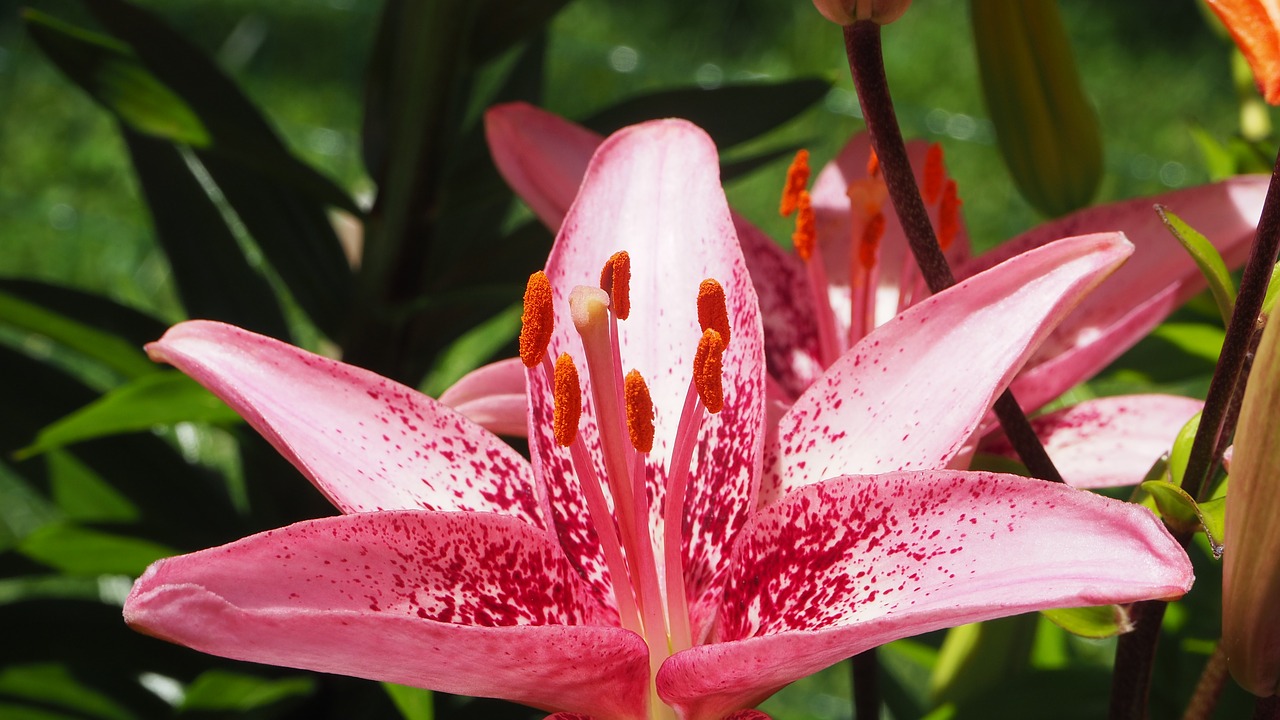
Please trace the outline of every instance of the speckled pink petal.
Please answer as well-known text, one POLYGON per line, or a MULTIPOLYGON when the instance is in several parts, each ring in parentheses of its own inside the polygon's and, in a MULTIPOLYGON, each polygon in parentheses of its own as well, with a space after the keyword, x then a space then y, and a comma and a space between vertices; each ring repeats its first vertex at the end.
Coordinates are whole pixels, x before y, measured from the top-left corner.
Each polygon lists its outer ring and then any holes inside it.
POLYGON ((413 508, 494 512, 514 516, 539 527, 546 527, 534 490, 530 465, 501 440, 444 406, 414 390, 360 368, 350 366, 232 326, 206 321, 189 321, 173 327, 160 340, 147 346, 151 358, 174 365, 219 396, 240 414, 344 512, 413 508))
MULTIPOLYGON (((1151 394, 1098 398, 1032 419, 1032 424, 1057 468, 1070 485, 1081 488, 1098 488, 1138 484, 1161 455, 1168 453, 1180 429, 1204 405, 1201 401, 1179 396, 1151 394)), ((1016 459, 1016 454, 1006 438, 998 432, 982 440, 978 451, 997 454, 1016 459)))
POLYGON ((657 676, 659 694, 693 720, 719 717, 728 710, 754 704, 789 682, 884 642, 941 628, 1047 608, 1118 603, 1182 595, 1193 582, 1192 566, 1181 548, 1148 509, 1063 486, 1010 475, 937 471, 835 478, 794 491, 752 517, 737 545, 713 643, 668 658, 657 676))
MULTIPOLYGON (((496 105, 486 112, 486 130, 492 156, 504 178, 550 229, 557 230, 575 196, 590 158, 604 138, 569 121, 523 102, 496 105)), ((776 243, 739 214, 731 213, 762 312, 766 338, 766 353, 769 371, 794 398, 823 370, 818 359, 817 332, 804 270, 796 258, 782 250, 776 243)))
POLYGON ((1086 299, 1047 340, 1012 386, 1022 406, 1035 410, 1073 386, 1097 373, 1194 294, 1205 288, 1205 281, 1188 254, 1176 242, 1154 212, 1153 204, 1162 204, 1202 233, 1216 246, 1229 267, 1238 268, 1246 259, 1268 184, 1267 176, 1241 176, 1213 184, 1089 208, 1040 226, 981 256, 957 271, 958 276, 966 277, 1014 255, 1062 237, 1092 232, 1121 231, 1136 245, 1132 259, 1086 299))
POLYGON ((527 437, 528 396, 526 392, 525 369, 519 357, 486 364, 465 375, 440 395, 439 402, 450 407, 495 434, 513 437, 527 437))
POLYGON ((945 467, 968 439, 1003 388, 1056 323, 1129 254, 1131 247, 1119 233, 1066 239, 1019 256, 917 304, 873 332, 841 358, 792 407, 779 423, 777 442, 767 447, 762 500, 766 503, 784 491, 838 475, 945 467))
MULTIPOLYGON (((656 412, 650 479, 656 547, 661 548, 659 515, 677 423, 691 378, 693 360, 702 331, 698 321, 696 299, 702 279, 715 278, 724 288, 732 335, 723 357, 724 410, 705 420, 692 461, 685 515, 686 566, 690 598, 714 592, 728 544, 754 507, 765 418, 763 340, 758 305, 719 180, 716 146, 703 131, 684 121, 666 120, 634 126, 614 134, 599 147, 553 248, 546 270, 552 284, 557 322, 549 350, 554 356, 566 351, 580 362, 585 358, 579 338, 569 319, 568 295, 575 285, 598 285, 601 268, 614 251, 627 250, 631 257, 630 318, 618 324, 623 370, 638 369, 648 383, 656 412)), ((587 523, 580 496, 555 494, 568 464, 566 452, 552 446, 551 427, 544 417, 531 423, 531 442, 543 468, 561 534, 587 523)), ((586 442, 601 467, 593 404, 585 404, 579 442, 586 442)), ((547 404, 547 382, 530 382, 535 409, 547 404)))
POLYGON ((399 511, 329 517, 255 535, 228 545, 156 562, 136 583, 125 604, 124 619, 137 630, 205 652, 231 658, 399 683, 460 694, 503 698, 550 710, 575 710, 606 717, 643 718, 647 692, 647 651, 642 639, 631 632, 601 624, 601 612, 548 534, 515 519, 487 513, 399 511))
MULTIPOLYGON (((811 193, 817 231, 826 273, 831 285, 829 294, 837 323, 842 333, 847 335, 849 326, 851 253, 852 249, 852 223, 850 201, 847 193, 850 183, 866 179, 870 145, 869 134, 861 132, 852 137, 836 157, 818 174, 811 193)), ((881 239, 876 320, 881 324, 897 314, 902 293, 902 271, 907 262, 914 263, 904 232, 891 204, 885 200, 885 231, 881 239)), ((915 139, 907 144, 908 155, 918 184, 923 185, 925 161, 929 143, 915 139)), ((962 221, 958 232, 946 254, 952 265, 968 258, 969 244, 962 221)), ((915 279, 911 279, 905 289, 908 293, 915 291, 915 279)))

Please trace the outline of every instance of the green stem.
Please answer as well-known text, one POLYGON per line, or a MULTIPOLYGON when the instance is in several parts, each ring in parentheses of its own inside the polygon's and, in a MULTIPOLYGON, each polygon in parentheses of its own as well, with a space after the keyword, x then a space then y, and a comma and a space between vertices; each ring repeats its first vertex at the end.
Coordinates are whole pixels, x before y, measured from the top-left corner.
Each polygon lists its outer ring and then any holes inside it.
MULTIPOLYGON (((845 47, 862 111, 894 208, 920 270, 931 292, 937 293, 955 284, 955 279, 938 242, 916 183, 895 113, 884 69, 879 25, 869 21, 861 21, 844 28, 845 47)), ((1007 437, 1032 475, 1045 480, 1063 482, 1061 477, 1011 392, 1006 389, 995 403, 994 410, 1007 437)))

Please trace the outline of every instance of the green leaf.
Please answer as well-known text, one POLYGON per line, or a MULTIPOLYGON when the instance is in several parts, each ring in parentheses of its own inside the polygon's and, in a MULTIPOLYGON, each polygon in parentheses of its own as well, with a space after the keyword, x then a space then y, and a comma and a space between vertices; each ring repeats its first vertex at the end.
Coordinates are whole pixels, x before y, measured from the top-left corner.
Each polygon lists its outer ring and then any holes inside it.
POLYGON ((279 302, 265 277, 251 265, 219 207, 195 175, 184 150, 169 143, 145 137, 125 129, 123 135, 151 214, 157 238, 169 261, 181 301, 189 316, 219 320, 282 339, 290 338, 279 302))
POLYGON ((1221 510, 1216 505, 1220 500, 1209 501, 1213 504, 1211 515, 1207 515, 1205 510, 1192 498, 1178 486, 1164 481, 1146 481, 1140 487, 1150 494, 1166 524, 1176 533, 1189 533, 1204 530, 1215 557, 1220 556, 1223 550, 1221 510))
POLYGON ((955 627, 948 631, 939 653, 930 683, 935 704, 952 702, 961 703, 978 693, 1002 684, 1011 676, 1022 673, 1029 668, 1031 650, 1034 643, 1038 618, 1032 613, 955 627))
POLYGON ((144 344, 160 337, 169 325, 152 316, 98 294, 35 280, 12 278, 0 278, 0 293, 4 293, 101 332, 117 336, 136 353, 144 344))
POLYGON ((1156 205, 1155 208, 1165 226, 1191 256, 1205 278, 1225 324, 1229 324, 1236 296, 1236 291, 1228 270, 1221 256, 1213 245, 1201 234, 1164 206, 1156 205))
POLYGON ((1209 540, 1211 548, 1216 555, 1220 555, 1222 550, 1222 542, 1225 538, 1225 496, 1204 501, 1197 504, 1201 524, 1209 540))
POLYGON ((1175 438, 1169 454, 1168 469, 1170 481, 1173 485, 1181 486, 1183 478, 1196 433, 1198 431, 1201 413, 1197 411, 1182 427, 1175 438))
POLYGON ((728 85, 716 89, 688 88, 662 91, 632 98, 605 109, 582 121, 586 127, 606 135, 626 126, 645 120, 667 117, 683 117, 705 129, 723 150, 755 138, 793 118, 823 98, 830 89, 830 82, 809 78, 770 84, 759 83, 728 85))
POLYGON ((390 683, 384 681, 381 685, 391 698, 397 709, 405 720, 433 720, 434 714, 433 695, 431 691, 390 683))
POLYGON ((510 307, 464 334, 443 352, 436 364, 421 385, 421 391, 433 397, 437 397, 464 375, 491 359, 495 353, 510 342, 519 330, 522 306, 518 304, 510 307))
POLYGON ((60 516, 56 507, 33 490, 26 480, 9 468, 6 464, 0 463, 0 551, 9 549, 42 527, 57 520, 60 516))
POLYGON ((154 77, 139 61, 128 46, 109 38, 76 28, 35 10, 27 10, 22 14, 30 35, 50 59, 67 75, 95 99, 137 132, 179 143, 202 147, 210 144, 212 138, 204 125, 184 100, 154 77))
POLYGON ((158 366, 151 362, 140 349, 118 337, 42 307, 0 290, 0 324, 4 324, 32 334, 43 336, 60 345, 95 361, 126 378, 134 378, 159 371, 158 366))
POLYGON ((1269 316, 1280 292, 1280 263, 1273 267, 1271 276, 1268 283, 1261 311, 1264 314, 1269 316))
POLYGON ((315 692, 317 685, 315 678, 308 676, 294 676, 277 679, 268 679, 250 675, 219 670, 209 670, 196 678, 187 688, 180 708, 180 712, 205 711, 223 711, 246 712, 287 700, 309 695, 315 692))
POLYGON ((1238 174, 1235 154, 1226 146, 1211 135, 1203 126, 1193 123, 1189 128, 1191 136, 1202 156, 1211 181, 1220 181, 1238 174))
POLYGON ((136 716, 111 698, 81 683, 62 665, 50 663, 40 663, 11 666, 0 668, 0 695, 32 701, 50 707, 63 708, 73 713, 73 717, 92 718, 103 720, 130 720, 136 716))
POLYGON ((94 471, 68 452, 54 450, 48 453, 48 470, 52 497, 57 506, 67 518, 79 522, 120 523, 134 522, 140 518, 140 510, 129 498, 104 480, 94 471))
POLYGON ((21 459, 84 440, 123 433, 143 431, 158 425, 168 425, 180 422, 199 422, 225 424, 239 422, 239 416, 221 401, 193 380, 178 371, 164 371, 142 377, 109 392, 96 401, 46 427, 38 433, 34 442, 16 454, 21 459))
POLYGON ((71 524, 53 523, 42 527, 25 538, 18 547, 19 552, 31 559, 72 575, 89 575, 118 574, 139 576, 148 565, 161 558, 179 554, 176 550, 148 540, 103 532, 71 524))
POLYGON ((16 603, 44 600, 74 600, 106 602, 106 598, 117 599, 122 599, 132 585, 132 580, 125 576, 111 576, 79 577, 59 575, 7 577, 0 579, 0 606, 16 603))
POLYGON ((1060 628, 1075 635, 1088 638, 1099 639, 1107 638, 1128 632, 1134 628, 1126 608, 1116 605, 1061 609, 1043 610, 1042 614, 1060 628))

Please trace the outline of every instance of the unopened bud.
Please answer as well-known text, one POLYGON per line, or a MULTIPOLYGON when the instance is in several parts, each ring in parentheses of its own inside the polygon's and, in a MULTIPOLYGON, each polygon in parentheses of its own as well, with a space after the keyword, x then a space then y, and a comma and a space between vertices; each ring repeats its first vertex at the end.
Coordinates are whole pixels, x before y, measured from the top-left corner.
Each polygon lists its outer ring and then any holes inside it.
POLYGON ((883 25, 893 22, 904 14, 910 5, 910 0, 814 0, 814 5, 821 14, 829 20, 844 26, 849 26, 860 20, 867 20, 883 25))

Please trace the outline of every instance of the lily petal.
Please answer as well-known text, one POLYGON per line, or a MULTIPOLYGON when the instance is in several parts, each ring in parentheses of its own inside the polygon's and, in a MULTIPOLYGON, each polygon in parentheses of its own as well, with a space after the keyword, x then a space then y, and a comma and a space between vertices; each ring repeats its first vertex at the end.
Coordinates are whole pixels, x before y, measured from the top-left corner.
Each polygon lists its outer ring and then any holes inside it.
POLYGON ((605 717, 643 718, 648 674, 644 642, 631 631, 595 625, 603 615, 552 537, 518 520, 491 514, 402 511, 340 516, 295 524, 219 547, 154 563, 135 585, 124 607, 125 620, 137 630, 224 657, 393 682, 462 694, 504 698, 550 710, 570 708, 605 717))
MULTIPOLYGON (((1138 484, 1161 454, 1168 453, 1182 426, 1204 406, 1201 401, 1180 396, 1152 394, 1098 398, 1032 419, 1032 426, 1042 441, 1049 455, 1067 483, 1077 488, 1098 488, 1138 484)), ((982 440, 979 450, 1016 459, 1017 455, 1003 434, 997 433, 982 440)))
MULTIPOLYGON (((714 277, 724 288, 732 336, 722 360, 725 409, 704 421, 689 473, 690 483, 685 505, 686 571, 691 599, 713 591, 726 566, 721 556, 755 504, 765 417, 763 337, 757 301, 719 181, 716 146, 705 133, 688 122, 669 120, 637 125, 614 134, 598 149, 546 264, 558 318, 569 318, 568 294, 575 285, 597 285, 601 267, 612 254, 623 249, 631 255, 630 318, 618 323, 621 358, 647 378, 657 417, 650 467, 651 527, 660 528, 660 513, 677 423, 693 372, 693 358, 701 335, 696 300, 701 280, 714 277)), ((531 449, 535 456, 535 470, 546 478, 557 528, 566 547, 590 547, 589 521, 580 490, 572 486, 569 453, 555 445, 552 435, 550 387, 535 373, 529 387, 532 398, 531 449)), ((559 322, 550 341, 553 351, 584 357, 580 340, 570 323, 559 322)), ((579 440, 592 450, 603 477, 593 404, 585 404, 579 440)), ((583 567, 588 577, 598 577, 602 569, 583 567)), ((662 548, 659 532, 654 547, 662 548)))
POLYGON ((779 423, 777 441, 767 449, 761 500, 766 504, 785 491, 838 475, 944 467, 959 451, 1011 378, 1055 325, 1094 287, 1127 257, 1133 248, 1118 232, 1065 239, 1021 255, 919 303, 874 331, 843 356, 797 401, 779 423))
POLYGON ((510 358, 485 365, 465 375, 440 395, 439 402, 453 409, 495 434, 513 437, 527 437, 527 423, 528 405, 525 368, 519 358, 510 358))
POLYGON ((239 413, 344 513, 389 509, 471 510, 507 514, 539 527, 547 527, 535 493, 533 474, 527 462, 505 443, 453 411, 417 391, 363 369, 347 365, 229 325, 207 321, 179 323, 146 349, 153 359, 174 365, 213 392, 239 413))
MULTIPOLYGON (((604 138, 572 122, 528 104, 517 102, 492 106, 485 115, 487 137, 493 158, 505 180, 551 230, 558 231, 577 192, 592 154, 604 138)), ((767 331, 767 359, 771 373, 782 381, 793 399, 822 371, 817 342, 816 315, 809 292, 797 292, 807 281, 800 262, 742 216, 730 212, 760 304, 767 331)))
POLYGON ((1280 104, 1280 6, 1273 0, 1207 0, 1207 4, 1219 17, 1230 33, 1251 67, 1258 87, 1267 103, 1274 105, 1280 104))
POLYGON ((731 709, 755 704, 784 685, 859 652, 899 638, 946 627, 1045 608, 1116 603, 1182 595, 1194 581, 1191 565, 1182 549, 1147 509, 1062 486, 1010 475, 946 471, 835 478, 797 490, 753 517, 734 550, 732 575, 721 608, 717 642, 673 655, 657 675, 659 694, 691 720, 719 717, 731 709))
POLYGON ((1247 257, 1269 180, 1266 176, 1244 176, 1205 186, 1089 208, 1042 225, 981 256, 957 270, 957 275, 965 278, 1020 253, 1062 237, 1092 232, 1121 231, 1136 245, 1132 259, 1088 297, 1050 336, 1011 387, 1025 409, 1037 409, 1073 386, 1100 371, 1190 297, 1205 288, 1205 281, 1189 255, 1178 245, 1153 210, 1154 203, 1164 205, 1202 233, 1214 244, 1229 267, 1239 267, 1247 257))

